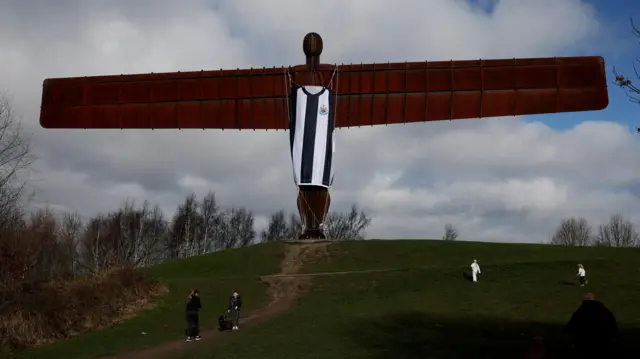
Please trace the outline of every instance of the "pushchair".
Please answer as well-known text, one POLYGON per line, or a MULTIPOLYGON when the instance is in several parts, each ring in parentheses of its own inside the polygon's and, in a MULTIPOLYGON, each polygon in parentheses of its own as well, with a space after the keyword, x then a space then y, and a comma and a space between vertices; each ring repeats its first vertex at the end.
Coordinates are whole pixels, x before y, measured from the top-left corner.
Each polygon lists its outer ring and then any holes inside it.
POLYGON ((231 319, 230 319, 227 311, 225 311, 224 314, 220 315, 218 319, 219 325, 219 331, 223 331, 230 330, 233 328, 233 323, 231 319))

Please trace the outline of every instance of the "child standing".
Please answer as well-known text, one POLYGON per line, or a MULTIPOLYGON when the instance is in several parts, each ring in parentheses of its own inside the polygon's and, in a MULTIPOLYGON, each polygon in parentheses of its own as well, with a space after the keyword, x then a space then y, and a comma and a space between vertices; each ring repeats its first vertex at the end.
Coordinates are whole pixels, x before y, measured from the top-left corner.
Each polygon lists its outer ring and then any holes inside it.
POLYGON ((587 284, 586 276, 586 272, 582 264, 578 264, 578 271, 577 276, 579 277, 580 285, 581 286, 585 286, 583 285, 587 284))

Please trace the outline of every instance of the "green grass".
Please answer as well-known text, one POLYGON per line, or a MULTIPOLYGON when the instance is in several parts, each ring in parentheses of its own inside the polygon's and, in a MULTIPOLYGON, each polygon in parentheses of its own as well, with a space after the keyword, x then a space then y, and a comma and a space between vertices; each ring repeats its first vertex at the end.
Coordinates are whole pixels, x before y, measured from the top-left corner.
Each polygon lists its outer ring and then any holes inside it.
POLYGON ((102 331, 82 335, 49 345, 12 354, 3 354, 0 358, 33 359, 55 358, 82 359, 94 358, 159 344, 169 341, 182 338, 186 323, 184 317, 184 308, 187 296, 193 288, 199 288, 201 295, 203 308, 200 320, 203 329, 217 326, 217 316, 226 309, 228 297, 233 289, 237 289, 244 295, 247 312, 261 307, 267 303, 266 286, 258 279, 261 274, 279 273, 283 252, 283 243, 271 243, 248 248, 229 250, 194 258, 172 261, 146 270, 152 276, 160 279, 170 288, 170 293, 160 301, 156 307, 150 310, 140 312, 136 317, 102 331))
MULTIPOLYGON (((466 358, 522 358, 531 338, 537 334, 543 335, 551 358, 567 358, 563 326, 580 303, 582 294, 590 290, 613 311, 623 332, 628 351, 640 352, 640 344, 634 343, 640 335, 640 282, 636 279, 640 273, 640 249, 573 248, 536 245, 427 241, 365 241, 341 243, 330 246, 328 255, 304 266, 303 273, 392 269, 397 271, 321 276, 313 279, 313 288, 290 311, 257 327, 229 334, 230 339, 206 346, 176 359, 279 359, 284 357, 301 359, 466 358), (482 267, 480 282, 474 285, 463 276, 473 258, 478 259, 482 267), (576 263, 584 263, 590 284, 585 288, 575 285, 576 263)), ((249 307, 259 307, 266 301, 264 285, 257 280, 258 275, 278 272, 284 245, 275 243, 164 264, 148 271, 171 285, 172 292, 159 307, 103 332, 86 335, 32 351, 12 358, 87 358, 155 344, 180 337, 184 326, 182 317, 185 295, 191 287, 198 286, 203 292, 205 326, 211 326, 226 303, 226 297, 233 286, 241 289, 249 307)))
POLYGON ((253 277, 280 272, 280 262, 284 257, 284 244, 279 242, 273 242, 265 244, 239 249, 231 249, 207 255, 172 261, 147 269, 148 273, 157 278, 164 280, 188 279, 192 280, 200 278, 234 278, 253 277))
POLYGON ((365 270, 413 268, 445 267, 452 268, 458 267, 467 268, 474 258, 479 260, 481 267, 495 263, 534 262, 543 262, 563 260, 573 261, 571 271, 581 261, 586 262, 590 259, 609 259, 632 260, 640 258, 640 250, 578 247, 570 248, 555 246, 532 244, 513 244, 470 242, 457 241, 447 242, 436 240, 378 240, 376 241, 352 241, 329 247, 331 255, 306 265, 302 272, 311 273, 315 272, 365 270))
POLYGON ((565 324, 580 303, 582 294, 593 291, 616 315, 630 351, 638 352, 640 345, 634 343, 640 334, 640 283, 636 280, 640 258, 640 250, 628 250, 475 243, 464 242, 452 243, 421 241, 373 241, 344 243, 330 247, 330 256, 306 266, 305 272, 408 268, 403 271, 315 277, 313 291, 299 301, 298 305, 284 315, 248 332, 237 333, 232 340, 219 343, 199 352, 186 353, 179 359, 201 359, 214 357, 220 359, 278 359, 285 354, 290 358, 355 359, 411 358, 522 358, 533 336, 539 334, 544 335, 551 358, 567 358, 567 346, 562 333, 565 324), (463 276, 472 258, 478 258, 482 265, 481 283, 472 284, 463 276), (577 262, 584 263, 589 275, 589 286, 584 288, 574 285, 577 262))

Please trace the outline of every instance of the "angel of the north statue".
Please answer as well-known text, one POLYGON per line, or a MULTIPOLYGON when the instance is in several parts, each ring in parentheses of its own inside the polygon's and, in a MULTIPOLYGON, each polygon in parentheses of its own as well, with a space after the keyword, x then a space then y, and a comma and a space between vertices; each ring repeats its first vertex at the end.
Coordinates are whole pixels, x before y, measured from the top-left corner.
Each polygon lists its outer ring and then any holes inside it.
POLYGON ((325 238, 324 229, 330 202, 330 192, 334 176, 334 133, 337 128, 490 117, 601 110, 608 106, 608 97, 604 60, 600 57, 514 58, 510 59, 334 65, 319 63, 324 41, 317 33, 308 33, 302 42, 307 64, 289 67, 164 73, 45 79, 43 89, 40 123, 45 128, 102 129, 189 129, 288 130, 295 184, 299 187, 297 204, 303 224, 302 239, 325 238))

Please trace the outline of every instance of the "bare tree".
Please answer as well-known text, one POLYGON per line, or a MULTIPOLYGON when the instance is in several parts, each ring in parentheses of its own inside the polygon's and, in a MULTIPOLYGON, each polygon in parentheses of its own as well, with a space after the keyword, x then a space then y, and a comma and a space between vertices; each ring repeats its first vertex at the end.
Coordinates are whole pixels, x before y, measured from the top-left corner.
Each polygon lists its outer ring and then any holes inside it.
POLYGON ((335 212, 329 214, 326 222, 325 232, 328 238, 335 240, 360 240, 364 239, 366 229, 371 225, 371 218, 363 211, 359 211, 357 205, 353 204, 350 211, 345 213, 335 212))
POLYGON ((33 162, 35 158, 31 152, 31 147, 30 138, 24 133, 23 128, 13 112, 8 97, 0 93, 0 229, 13 225, 22 214, 19 204, 24 191, 26 179, 21 175, 26 171, 33 162))
POLYGON ((80 263, 82 267, 81 272, 97 275, 113 267, 122 266, 126 264, 133 250, 133 247, 130 242, 125 242, 122 232, 123 224, 123 214, 121 210, 103 215, 99 215, 89 220, 81 239, 79 250, 81 258, 80 263))
MULTIPOLYGON (((633 84, 632 80, 625 76, 617 72, 614 67, 615 81, 618 86, 627 90, 626 94, 632 102, 640 103, 640 97, 637 96, 640 95, 640 88, 633 84)), ((632 34, 640 39, 640 30, 635 25, 632 18, 630 19, 632 30, 632 34)), ((636 77, 640 78, 640 74, 636 66, 640 63, 640 59, 636 58, 632 64, 636 77)))
POLYGON ((191 256, 197 253, 203 242, 199 232, 202 227, 202 218, 199 209, 199 204, 196 198, 195 194, 190 194, 178 208, 172 220, 171 235, 168 248, 171 253, 173 258, 191 256))
POLYGON ((140 259, 140 253, 139 249, 141 245, 145 224, 144 219, 149 211, 148 203, 145 201, 140 211, 136 210, 135 201, 127 199, 118 211, 112 215, 113 220, 117 222, 117 226, 114 224, 116 244, 115 249, 116 249, 115 258, 119 265, 132 264, 136 265, 140 259))
POLYGON ((303 228, 302 221, 298 212, 292 212, 289 217, 289 220, 287 224, 287 230, 285 238, 294 239, 298 238, 302 233, 303 228))
POLYGON ((219 249, 226 249, 244 247, 252 244, 255 238, 254 221, 253 213, 244 208, 234 208, 225 212, 221 224, 220 236, 218 241, 219 249))
POLYGON ((136 206, 135 202, 131 200, 127 200, 117 211, 110 214, 107 219, 108 223, 109 233, 112 243, 112 259, 115 265, 120 266, 139 266, 149 261, 149 257, 153 255, 159 238, 150 235, 153 231, 151 225, 155 225, 153 216, 162 215, 158 208, 153 210, 148 202, 144 201, 140 207, 136 206))
POLYGON ((164 247, 167 242, 167 231, 168 227, 161 210, 158 206, 152 208, 146 201, 138 208, 133 201, 126 201, 117 211, 95 217, 89 220, 80 241, 79 252, 81 258, 80 263, 85 270, 95 274, 112 267, 133 266, 137 267, 150 265, 166 258, 164 247))
POLYGON ((611 216, 608 222, 599 226, 598 234, 595 241, 596 245, 610 247, 630 247, 638 245, 640 242, 640 235, 633 224, 629 220, 624 218, 621 214, 616 214, 611 216))
POLYGON ((279 210, 271 215, 267 229, 261 231, 260 237, 262 242, 268 242, 282 240, 287 239, 290 231, 286 219, 284 210, 279 210))
POLYGON ((22 196, 24 187, 23 186, 17 187, 13 187, 6 185, 4 187, 0 187, 0 231, 9 230, 13 230, 17 227, 25 225, 23 221, 24 217, 24 213, 20 205, 20 200, 22 196))
POLYGON ((90 219, 89 220, 83 232, 79 246, 79 262, 80 266, 79 271, 83 274, 87 273, 96 275, 106 268, 106 255, 102 254, 106 252, 104 243, 109 243, 103 239, 107 236, 106 219, 104 216, 97 216, 90 219))
POLYGON ((138 267, 151 265, 156 263, 164 257, 164 247, 168 226, 160 207, 156 205, 152 207, 146 200, 140 207, 135 207, 132 201, 130 207, 125 207, 121 209, 122 215, 121 223, 126 234, 121 234, 123 248, 127 248, 121 261, 126 264, 138 267))
MULTIPOLYGON (((640 87, 634 84, 630 78, 624 75, 617 72, 615 68, 613 70, 615 77, 615 83, 620 87, 626 90, 626 94, 631 101, 636 103, 640 103, 640 87)), ((640 73, 638 70, 637 65, 640 64, 640 58, 635 58, 632 64, 635 76, 640 79, 640 73)), ((632 31, 632 34, 636 37, 640 39, 640 29, 634 25, 633 19, 630 19, 632 31)), ((636 132, 640 135, 640 127, 636 127, 636 132)))
POLYGON ((141 260, 138 265, 141 266, 146 266, 158 263, 162 261, 166 258, 165 244, 167 243, 169 225, 162 211, 158 205, 156 204, 145 219, 145 230, 143 243, 141 247, 141 260))
POLYGON ((21 285, 32 282, 37 265, 34 261, 39 249, 38 244, 29 233, 27 227, 8 230, 2 230, 0 233, 0 274, 0 310, 7 304, 12 302, 17 297, 21 294, 21 285))
POLYGON ((40 267, 34 262, 35 254, 41 247, 34 242, 34 232, 27 229, 26 217, 21 204, 26 181, 25 172, 35 159, 31 152, 30 138, 24 133, 22 125, 12 110, 10 102, 7 96, 0 94, 0 273, 0 299, 5 299, 4 294, 18 290, 17 285, 32 278, 32 273, 40 267))
POLYGON ((578 246, 590 246, 593 242, 592 229, 585 218, 569 218, 564 220, 560 223, 551 239, 551 244, 557 245, 578 246))
POLYGON ((237 236, 240 247, 245 247, 253 244, 256 238, 256 234, 254 228, 254 224, 255 220, 254 216, 252 212, 245 208, 241 208, 234 211, 231 218, 231 223, 234 230, 234 234, 237 236))
POLYGON ((78 259, 79 255, 78 250, 78 246, 80 242, 83 228, 82 225, 82 221, 78 213, 64 213, 61 217, 61 225, 58 231, 59 252, 58 256, 60 259, 53 271, 57 277, 65 278, 74 277, 78 274, 78 259))
POLYGON ((443 238, 442 236, 442 240, 449 241, 455 241, 458 237, 458 230, 451 224, 446 224, 445 227, 445 232, 443 238))
POLYGON ((35 245, 31 256, 32 266, 34 270, 32 279, 37 281, 42 280, 49 280, 52 276, 52 271, 60 261, 59 255, 57 234, 58 228, 58 224, 55 217, 50 209, 45 207, 37 210, 32 213, 27 224, 27 229, 23 234, 23 238, 30 237, 28 241, 35 245))
POLYGON ((200 223, 201 227, 200 232, 201 238, 199 252, 201 254, 215 250, 215 241, 216 237, 215 234, 220 224, 220 216, 214 192, 209 192, 203 199, 200 208, 200 213, 201 219, 200 223))

